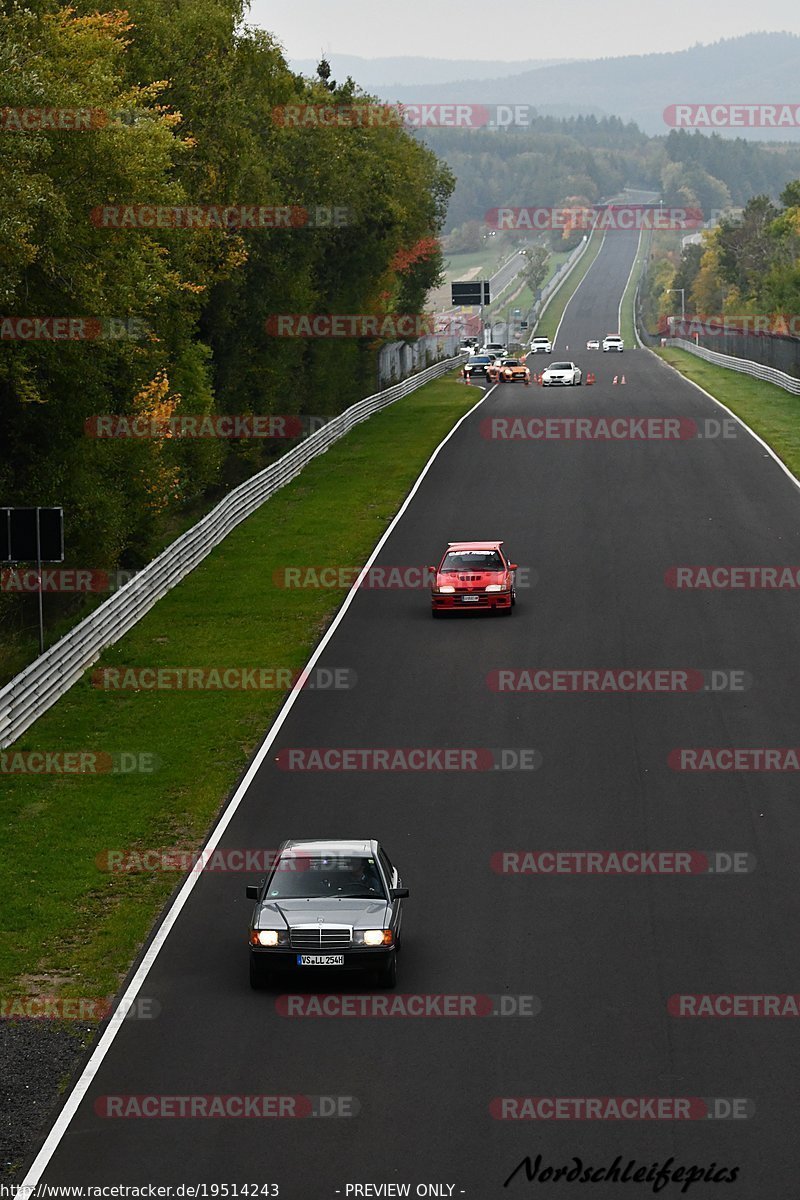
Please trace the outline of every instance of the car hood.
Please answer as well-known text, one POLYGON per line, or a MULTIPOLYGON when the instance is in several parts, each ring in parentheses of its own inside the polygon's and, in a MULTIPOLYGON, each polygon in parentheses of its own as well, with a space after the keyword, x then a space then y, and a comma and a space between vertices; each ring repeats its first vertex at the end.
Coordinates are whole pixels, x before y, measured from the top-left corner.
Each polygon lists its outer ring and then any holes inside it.
POLYGON ((494 583, 500 584, 505 580, 506 572, 501 570, 489 571, 471 570, 467 569, 456 572, 438 572, 436 581, 437 586, 446 585, 457 585, 461 583, 468 583, 479 586, 484 586, 494 583))
POLYGON ((282 913, 288 925, 314 924, 327 925, 347 925, 356 928, 383 927, 388 915, 389 905, 385 900, 377 899, 324 898, 268 900, 257 906, 255 917, 254 928, 268 928, 283 927, 282 913))

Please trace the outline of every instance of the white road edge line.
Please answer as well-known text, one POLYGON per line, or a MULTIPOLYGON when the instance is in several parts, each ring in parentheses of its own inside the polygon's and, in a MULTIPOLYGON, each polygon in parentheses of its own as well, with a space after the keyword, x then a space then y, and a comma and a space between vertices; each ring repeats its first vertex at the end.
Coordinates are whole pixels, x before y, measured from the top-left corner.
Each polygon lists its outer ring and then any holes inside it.
MULTIPOLYGON (((622 307, 635 269, 639 261, 642 239, 644 230, 643 227, 640 231, 637 247, 632 266, 621 297, 618 309, 618 334, 622 337, 622 307)), ((635 330, 635 312, 632 317, 635 330)))
MULTIPOLYGON (((201 876, 202 871, 192 871, 184 883, 163 920, 93 1053, 67 1099, 45 1141, 18 1189, 23 1198, 35 1187, 57 1148, 109 1050, 124 1019, 124 1014, 130 1008, 183 908, 201 876)), ((303 688, 301 683, 330 641, 356 595, 362 580, 405 512, 439 453, 464 422, 474 413, 493 391, 493 386, 460 418, 435 449, 387 529, 381 537, 348 593, 334 619, 303 670, 297 683, 280 710, 242 780, 203 848, 203 853, 213 851, 244 798, 252 781, 303 688)))
POLYGON ((553 352, 555 351, 558 336, 569 306, 580 288, 601 256, 603 247, 607 234, 607 229, 603 234, 602 240, 596 256, 575 288, 572 294, 568 299, 563 311, 551 343, 553 352))
POLYGON ((696 382, 690 379, 681 372, 663 359, 641 341, 636 330, 640 346, 653 356, 662 366, 676 374, 683 380, 702 393, 732 417, 758 443, 766 450, 768 454, 778 465, 796 487, 800 490, 800 480, 780 458, 774 450, 746 422, 721 401, 696 382))

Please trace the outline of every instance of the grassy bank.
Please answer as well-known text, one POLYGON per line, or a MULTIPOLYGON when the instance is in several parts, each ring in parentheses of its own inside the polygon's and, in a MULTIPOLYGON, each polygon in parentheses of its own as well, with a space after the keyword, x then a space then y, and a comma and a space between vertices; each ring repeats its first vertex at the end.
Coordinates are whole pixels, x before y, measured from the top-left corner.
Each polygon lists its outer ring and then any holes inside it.
POLYGON ((795 475, 800 475, 800 398, 776 386, 709 363, 683 350, 669 347, 655 351, 658 355, 688 378, 701 386, 728 407, 766 441, 795 475))
MULTIPOLYGON (((6 753, 6 770, 20 751, 81 751, 152 756, 138 763, 153 770, 85 775, 4 775, 0 851, 5 869, 0 926, 0 995, 37 993, 98 998, 113 993, 179 876, 161 873, 119 875, 102 871, 102 856, 111 849, 197 848, 282 702, 285 691, 103 691, 92 685, 91 671, 6 753)), ((389 523, 433 449, 456 420, 478 397, 450 375, 419 390, 351 432, 240 526, 120 642, 94 667, 300 668, 343 599, 345 589, 313 588, 288 590, 276 582, 287 565, 361 565, 389 523)), ((420 547, 420 563, 430 557, 431 547, 420 547)))

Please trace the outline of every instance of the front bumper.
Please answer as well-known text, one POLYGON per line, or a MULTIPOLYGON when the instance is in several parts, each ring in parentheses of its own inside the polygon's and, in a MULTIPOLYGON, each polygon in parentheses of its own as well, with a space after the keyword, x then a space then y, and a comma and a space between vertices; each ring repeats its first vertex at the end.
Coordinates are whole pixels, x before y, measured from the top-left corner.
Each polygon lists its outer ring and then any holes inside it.
POLYGON ((384 968, 390 959, 396 952, 396 946, 358 947, 338 951, 334 950, 311 951, 301 952, 290 948, 254 947, 250 945, 250 953, 263 970, 278 973, 296 973, 301 974, 317 971, 354 971, 377 970, 384 968), (345 964, 337 966, 301 966, 299 962, 301 953, 305 955, 342 955, 345 964))
POLYGON ((434 611, 485 611, 497 609, 506 609, 511 606, 512 598, 511 590, 504 592, 493 593, 475 592, 438 594, 432 593, 432 607, 434 611), (464 600, 465 596, 473 598, 464 600))

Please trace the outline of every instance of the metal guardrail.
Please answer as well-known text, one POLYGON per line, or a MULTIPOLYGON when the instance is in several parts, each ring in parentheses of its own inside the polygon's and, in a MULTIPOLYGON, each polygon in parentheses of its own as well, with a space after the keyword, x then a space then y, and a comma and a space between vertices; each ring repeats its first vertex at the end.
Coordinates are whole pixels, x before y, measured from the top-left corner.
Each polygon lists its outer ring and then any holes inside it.
POLYGON ((114 644, 144 616, 167 592, 188 575, 228 534, 277 491, 298 475, 309 463, 365 419, 462 363, 461 356, 436 363, 402 382, 352 405, 264 470, 237 486, 195 525, 176 540, 98 608, 0 690, 0 749, 8 747, 61 697, 106 648, 114 644))
POLYGON ((664 338, 667 345, 677 347, 693 354, 713 364, 769 382, 795 395, 800 395, 800 379, 791 376, 777 369, 750 360, 742 359, 712 351, 681 338, 664 338))

